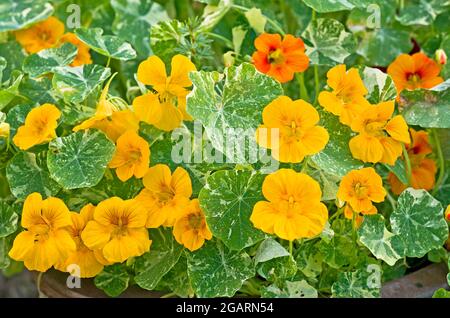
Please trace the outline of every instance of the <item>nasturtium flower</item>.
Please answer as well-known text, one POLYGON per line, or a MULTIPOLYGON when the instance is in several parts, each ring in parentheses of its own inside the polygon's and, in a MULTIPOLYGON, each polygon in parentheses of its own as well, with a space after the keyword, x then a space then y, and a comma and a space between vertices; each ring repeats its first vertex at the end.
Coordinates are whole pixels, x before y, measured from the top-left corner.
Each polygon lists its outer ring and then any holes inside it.
POLYGON ((146 140, 141 137, 134 131, 127 131, 116 140, 116 151, 109 165, 109 167, 116 169, 116 174, 121 181, 125 181, 131 178, 133 175, 137 178, 142 178, 148 170, 150 158, 150 150, 149 145, 146 140))
POLYGON ((68 32, 67 32, 60 38, 59 43, 70 43, 77 47, 77 54, 75 58, 70 65, 70 66, 74 67, 83 65, 88 64, 92 64, 92 61, 88 46, 80 40, 78 38, 74 33, 68 32))
POLYGON ((0 123, 0 138, 9 138, 10 132, 10 127, 9 123, 3 122, 4 123, 0 123))
POLYGON ((298 100, 292 101, 288 96, 280 96, 274 100, 264 108, 262 116, 263 118, 263 125, 259 126, 256 132, 256 137, 257 143, 261 146, 272 150, 272 156, 281 162, 286 162, 297 163, 302 161, 305 156, 311 155, 320 152, 325 146, 330 138, 325 128, 317 125, 319 121, 319 115, 312 105, 302 100, 298 100), (272 134, 277 130, 279 139, 273 138, 272 134))
POLYGON ((450 221, 450 204, 449 204, 446 209, 445 212, 445 219, 448 221, 450 221))
POLYGON ((369 104, 364 97, 368 92, 361 78, 357 69, 353 68, 346 71, 346 65, 342 64, 343 65, 338 65, 330 69, 327 74, 327 84, 333 91, 322 91, 318 97, 319 104, 326 110, 339 117, 341 123, 350 126, 353 120, 368 107, 369 104))
MULTIPOLYGON (((431 159, 425 157, 433 152, 428 140, 428 133, 425 131, 416 131, 410 127, 410 131, 412 139, 412 144, 406 145, 407 152, 411 163, 411 187, 418 189, 432 190, 435 184, 435 175, 437 171, 436 163, 431 159)), ((396 175, 391 172, 388 176, 388 180, 391 186, 391 189, 394 194, 398 195, 409 186, 404 184, 398 179, 396 175)))
POLYGON ((198 199, 193 199, 182 214, 175 223, 173 227, 173 234, 176 240, 179 244, 183 245, 192 252, 200 248, 204 244, 205 240, 211 240, 212 235, 206 222, 205 216, 200 207, 198 199))
POLYGON ((387 73, 391 76, 395 84, 398 95, 403 89, 413 90, 419 88, 431 88, 444 81, 441 77, 438 76, 440 72, 440 66, 433 60, 429 58, 423 53, 419 52, 412 55, 404 54, 399 55, 389 66, 387 69, 387 73))
POLYGON ((137 71, 137 77, 139 81, 146 85, 151 85, 156 94, 150 92, 136 98, 133 102, 134 109, 140 120, 153 125, 157 128, 166 131, 170 131, 180 126, 183 120, 192 120, 192 118, 186 111, 186 97, 189 92, 188 87, 193 86, 188 74, 192 71, 196 71, 195 65, 185 56, 178 54, 172 58, 171 65, 171 74, 168 76, 166 72, 166 67, 163 61, 157 56, 151 56, 140 64, 137 71))
POLYGON ((367 162, 376 163, 381 162, 393 165, 402 152, 402 143, 406 144, 410 143, 410 137, 408 131, 408 127, 403 117, 399 115, 392 117, 394 110, 394 101, 382 102, 376 105, 372 105, 362 113, 352 122, 351 129, 359 134, 350 140, 349 145, 352 154, 354 158, 367 162))
POLYGON ((73 128, 73 131, 77 131, 95 128, 105 133, 112 141, 116 141, 121 135, 128 131, 133 131, 137 132, 139 129, 139 120, 134 112, 130 109, 120 109, 110 102, 107 97, 110 84, 113 78, 112 76, 103 89, 98 102, 97 105, 96 111, 93 117, 89 118, 73 128))
POLYGON ((70 254, 76 250, 76 245, 74 241, 67 230, 72 224, 69 210, 62 200, 52 197, 43 200, 39 193, 32 193, 26 199, 23 206, 21 225, 25 230, 18 234, 15 239, 12 248, 9 253, 9 256, 16 261, 23 261, 26 268, 30 270, 34 270, 44 272, 53 266, 66 260, 70 254))
POLYGON ((145 226, 147 218, 147 213, 143 207, 135 200, 123 200, 117 197, 113 197, 100 202, 94 210, 93 220, 88 222, 81 234, 82 240, 87 247, 93 250, 101 250, 103 256, 107 261, 112 263, 123 262, 129 258, 139 256, 150 250, 151 241, 145 226))
POLYGON ((26 150, 36 145, 48 142, 56 137, 56 130, 61 113, 59 109, 55 105, 49 104, 44 104, 35 108, 34 108, 27 114, 24 125, 19 127, 13 139, 16 146, 23 150, 26 150))
POLYGON ((147 173, 143 179, 144 189, 134 198, 141 203, 146 209, 148 213, 148 218, 146 224, 147 228, 156 228, 160 226, 173 226, 178 218, 183 212, 186 207, 189 203, 190 196, 192 195, 192 185, 190 177, 187 171, 178 166, 172 174, 168 165, 158 164, 149 168, 147 173))
POLYGON ((76 244, 76 251, 72 252, 65 261, 55 265, 55 268, 64 272, 70 271, 73 276, 77 276, 84 278, 94 277, 102 271, 104 266, 103 262, 98 260, 95 252, 87 247, 83 242, 81 238, 81 234, 89 221, 93 220, 93 216, 95 208, 92 204, 88 204, 81 209, 80 213, 74 212, 70 213, 72 222, 72 226, 67 230, 76 244))
POLYGON ((337 197, 341 202, 345 202, 350 205, 351 210, 347 210, 347 214, 351 214, 352 211, 363 214, 373 214, 377 213, 377 209, 373 204, 373 202, 383 202, 386 195, 386 192, 383 186, 381 177, 376 172, 373 168, 370 167, 357 170, 353 170, 343 177, 338 188, 337 197))
POLYGON ((281 169, 265 177, 262 187, 262 193, 267 201, 260 201, 255 204, 250 219, 255 227, 269 234, 274 234, 283 239, 292 241, 296 239, 313 237, 321 233, 328 218, 328 212, 326 206, 320 202, 322 194, 320 187, 317 181, 305 174, 296 172, 291 169, 281 169))
POLYGON ((257 70, 270 76, 282 83, 292 80, 296 72, 304 72, 308 67, 309 63, 309 59, 305 53, 305 47, 302 39, 294 37, 293 35, 287 34, 282 40, 280 34, 273 34, 263 33, 255 39, 254 44, 257 51, 254 52, 252 58, 255 66, 257 70))
POLYGON ((64 24, 59 20, 55 17, 49 17, 49 18, 41 22, 35 24, 28 28, 21 30, 16 31, 15 34, 16 39, 21 45, 29 53, 36 53, 44 49, 52 48, 57 44, 61 37, 64 33, 64 24))

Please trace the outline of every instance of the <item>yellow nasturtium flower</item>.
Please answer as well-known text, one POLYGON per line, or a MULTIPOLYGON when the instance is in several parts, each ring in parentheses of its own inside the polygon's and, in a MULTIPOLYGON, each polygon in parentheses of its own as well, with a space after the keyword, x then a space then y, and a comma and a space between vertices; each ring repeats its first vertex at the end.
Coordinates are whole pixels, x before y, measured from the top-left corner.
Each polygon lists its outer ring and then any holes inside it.
POLYGON ((15 32, 15 36, 17 41, 22 45, 28 53, 36 53, 44 49, 52 48, 57 44, 61 37, 64 33, 64 24, 59 20, 55 17, 51 17, 41 22, 37 23, 26 29, 20 30, 15 32))
POLYGON ((147 228, 156 228, 162 225, 167 226, 173 226, 186 207, 189 203, 189 199, 192 194, 192 185, 190 177, 187 171, 178 166, 172 174, 168 165, 158 164, 149 169, 143 179, 143 183, 145 187, 138 195, 135 199, 142 203, 148 213, 148 218, 146 224, 147 228))
POLYGON ((101 250, 102 256, 110 263, 123 262, 129 258, 139 256, 150 250, 151 241, 145 226, 147 218, 147 212, 139 203, 134 200, 123 200, 117 197, 112 197, 99 203, 95 209, 92 221, 89 221, 81 234, 82 240, 87 247, 93 250, 101 250))
POLYGON ((312 105, 302 100, 298 100, 292 101, 288 96, 279 96, 263 109, 263 125, 259 126, 256 132, 256 137, 257 143, 261 146, 272 150, 272 156, 281 162, 297 163, 302 161, 305 156, 311 155, 320 152, 325 146, 330 138, 325 128, 316 125, 319 121, 319 115, 312 105), (274 129, 278 130, 279 138, 272 141, 274 129))
POLYGON ((339 116, 341 124, 342 123, 350 126, 354 118, 364 110, 368 105, 368 103, 364 97, 368 92, 356 68, 352 68, 346 72, 346 65, 337 65, 328 71, 327 76, 327 84, 333 90, 330 92, 324 91, 319 94, 318 99, 320 105, 333 114, 339 116))
POLYGON ((189 72, 197 70, 195 66, 186 56, 178 54, 173 57, 171 63, 171 75, 167 76, 165 63, 159 57, 155 56, 151 56, 140 64, 138 68, 137 75, 138 80, 146 85, 151 85, 158 94, 150 93, 137 97, 133 102, 134 109, 140 120, 153 125, 159 129, 166 131, 170 131, 180 126, 183 120, 192 120, 192 118, 186 111, 186 97, 189 92, 187 88, 193 85, 188 76, 189 72))
POLYGON ((200 207, 198 199, 193 199, 189 204, 187 208, 174 224, 173 230, 173 234, 177 242, 183 245, 192 252, 202 247, 205 241, 211 239, 212 235, 206 222, 205 216, 200 207))
POLYGON ((367 168, 363 168, 359 170, 352 170, 347 175, 342 178, 337 194, 337 197, 340 201, 345 202, 351 206, 346 209, 346 217, 351 218, 352 211, 363 214, 374 214, 378 212, 372 202, 383 202, 386 195, 386 192, 383 186, 381 177, 376 172, 373 168, 369 167, 367 168))
POLYGON ((56 265, 55 268, 64 272, 70 271, 72 276, 78 276, 82 278, 86 278, 93 277, 100 273, 103 269, 104 265, 103 259, 98 260, 95 252, 88 248, 83 242, 81 238, 81 234, 89 221, 93 220, 93 216, 95 208, 92 204, 88 204, 81 209, 80 213, 72 212, 70 213, 72 221, 72 226, 67 230, 76 244, 76 251, 72 252, 66 260, 56 265))
POLYGON ((351 129, 359 134, 350 140, 349 145, 352 154, 354 158, 367 162, 376 163, 380 162, 394 165, 397 159, 402 153, 402 143, 410 144, 410 136, 408 131, 408 127, 403 117, 399 115, 392 117, 394 110, 394 101, 382 102, 377 105, 370 106, 352 122, 351 129))
POLYGON ((53 266, 66 260, 68 256, 76 250, 76 245, 74 241, 67 230, 72 224, 69 210, 62 200, 51 197, 44 200, 39 193, 31 193, 24 202, 21 225, 26 230, 17 235, 14 241, 13 246, 8 255, 16 261, 23 261, 26 268, 30 270, 34 270, 44 272, 53 266))
POLYGON ((148 170, 150 158, 150 150, 148 142, 133 131, 127 131, 117 139, 116 145, 116 151, 109 165, 109 167, 116 169, 116 174, 121 181, 126 181, 134 175, 137 178, 142 178, 148 170))
POLYGON ((48 142, 56 137, 57 120, 60 118, 61 114, 60 110, 55 106, 51 104, 44 104, 35 108, 34 108, 27 114, 24 125, 19 127, 13 139, 16 146, 23 150, 26 150, 36 145, 48 142))
POLYGON ((320 202, 322 195, 320 187, 317 181, 305 174, 296 172, 291 169, 281 169, 267 176, 264 181, 262 187, 263 194, 267 201, 260 201, 255 204, 250 219, 254 226, 269 234, 274 234, 283 239, 292 241, 296 239, 313 237, 321 233, 328 218, 328 212, 326 206, 320 202))
POLYGON ((116 141, 122 134, 129 130, 137 132, 139 129, 139 121, 134 112, 129 109, 120 110, 107 99, 109 87, 113 78, 112 76, 102 91, 94 116, 84 121, 80 124, 74 127, 72 131, 77 131, 95 128, 105 133, 112 141, 116 141))
POLYGON ((86 44, 79 40, 77 36, 73 33, 69 32, 67 32, 60 38, 59 43, 63 44, 64 43, 70 43, 77 47, 78 53, 77 51, 77 55, 73 61, 70 65, 70 66, 74 67, 83 65, 88 64, 92 64, 92 60, 90 55, 89 48, 86 44))

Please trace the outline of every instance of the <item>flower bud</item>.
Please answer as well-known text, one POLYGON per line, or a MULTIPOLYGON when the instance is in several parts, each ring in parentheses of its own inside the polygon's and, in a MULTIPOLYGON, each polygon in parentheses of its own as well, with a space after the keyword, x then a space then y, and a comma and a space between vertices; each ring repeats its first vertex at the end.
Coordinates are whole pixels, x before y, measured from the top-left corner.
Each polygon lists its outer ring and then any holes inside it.
POLYGON ((442 49, 438 49, 435 53, 435 59, 437 63, 441 65, 445 65, 447 62, 447 56, 444 50, 442 49))
POLYGON ((8 123, 4 122, 2 123, 0 123, 0 138, 8 138, 10 133, 10 125, 8 123))

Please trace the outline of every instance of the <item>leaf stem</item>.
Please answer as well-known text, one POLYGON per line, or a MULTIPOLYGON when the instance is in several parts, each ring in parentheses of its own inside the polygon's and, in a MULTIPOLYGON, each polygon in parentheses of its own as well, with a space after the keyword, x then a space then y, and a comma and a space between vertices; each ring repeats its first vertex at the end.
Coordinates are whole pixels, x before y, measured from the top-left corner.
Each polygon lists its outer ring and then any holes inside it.
POLYGON ((409 156, 409 155, 404 144, 402 144, 402 149, 405 162, 406 176, 407 176, 408 184, 406 185, 410 186, 411 185, 412 175, 412 171, 411 162, 409 156))
POLYGON ((439 170, 439 174, 433 190, 431 195, 435 195, 439 189, 439 188, 443 182, 445 174, 445 162, 441 145, 438 134, 436 129, 432 129, 431 132, 435 142, 436 150, 438 158, 439 170))
POLYGON ((111 60, 111 57, 109 56, 107 61, 106 68, 108 68, 110 64, 111 60))
POLYGON ((306 173, 308 167, 309 159, 310 161, 310 156, 306 156, 305 158, 300 172, 302 173, 306 173))
POLYGON ((226 46, 232 49, 234 49, 234 45, 233 45, 232 41, 225 37, 215 33, 209 32, 205 32, 205 34, 209 36, 220 40, 224 42, 226 46))
POLYGON ((306 88, 304 77, 304 72, 300 73, 296 73, 296 78, 299 85, 300 94, 300 98, 308 102, 309 102, 309 96, 307 91, 306 88))

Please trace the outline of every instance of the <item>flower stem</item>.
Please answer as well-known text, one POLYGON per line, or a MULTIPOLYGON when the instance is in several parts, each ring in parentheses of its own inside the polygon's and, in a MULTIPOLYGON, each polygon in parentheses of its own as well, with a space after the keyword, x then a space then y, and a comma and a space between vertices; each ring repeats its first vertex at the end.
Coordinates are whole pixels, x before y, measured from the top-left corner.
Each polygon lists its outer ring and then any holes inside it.
POLYGON ((439 189, 444 179, 445 173, 445 163, 442 149, 438 134, 436 129, 432 129, 431 132, 435 142, 436 150, 438 158, 439 169, 439 173, 438 178, 433 189, 432 194, 435 195, 439 189))
POLYGON ((108 68, 110 64, 111 60, 111 57, 108 57, 107 64, 106 63, 106 68, 108 68))
POLYGON ((291 239, 289 242, 289 252, 292 257, 293 255, 293 242, 291 239))
POLYGON ((39 273, 36 280, 36 286, 38 293, 38 297, 41 298, 45 298, 45 295, 46 294, 42 293, 41 288, 42 279, 44 272, 39 272, 39 273))
POLYGON ((209 36, 220 40, 224 42, 226 46, 232 49, 234 49, 234 46, 231 40, 230 40, 225 37, 215 33, 209 32, 205 32, 205 34, 209 36))
POLYGON ((300 172, 302 173, 306 173, 307 170, 310 157, 311 156, 306 156, 305 158, 300 172))
POLYGON ((318 65, 314 65, 314 71, 315 89, 315 93, 314 104, 318 103, 317 102, 320 88, 319 86, 320 84, 319 82, 319 78, 318 65))
POLYGON ((404 144, 402 144, 403 154, 406 166, 406 174, 408 182, 407 186, 408 185, 409 186, 411 185, 412 173, 411 161, 410 160, 409 155, 404 144))
POLYGON ((298 82, 300 91, 300 98, 308 102, 309 102, 309 96, 307 91, 306 88, 304 77, 304 72, 300 73, 296 73, 296 78, 298 82))

